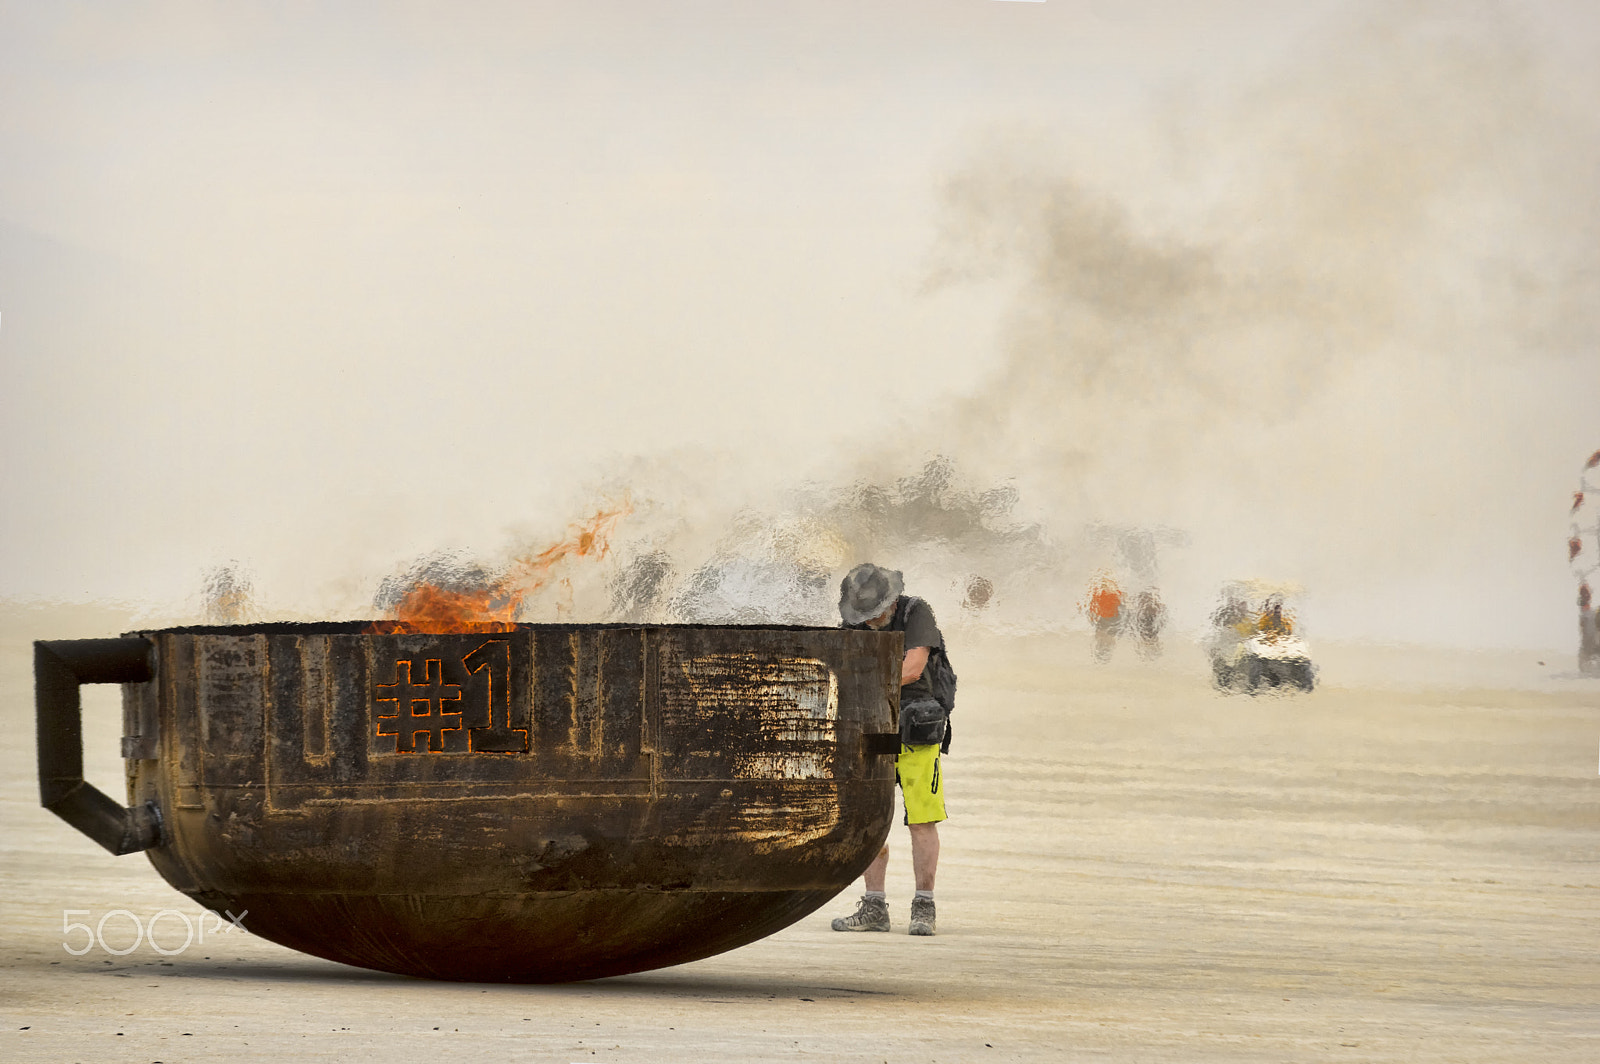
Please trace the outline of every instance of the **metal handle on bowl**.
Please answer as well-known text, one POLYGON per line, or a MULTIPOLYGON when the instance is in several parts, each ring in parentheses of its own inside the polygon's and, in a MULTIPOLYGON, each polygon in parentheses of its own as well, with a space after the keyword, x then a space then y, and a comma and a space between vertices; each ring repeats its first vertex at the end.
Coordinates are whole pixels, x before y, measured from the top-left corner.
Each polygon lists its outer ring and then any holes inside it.
POLYGON ((134 853, 161 844, 160 812, 152 802, 132 809, 124 807, 83 779, 81 685, 87 683, 132 683, 149 681, 154 676, 152 643, 142 638, 35 641, 34 648, 38 772, 42 805, 114 854, 134 853))

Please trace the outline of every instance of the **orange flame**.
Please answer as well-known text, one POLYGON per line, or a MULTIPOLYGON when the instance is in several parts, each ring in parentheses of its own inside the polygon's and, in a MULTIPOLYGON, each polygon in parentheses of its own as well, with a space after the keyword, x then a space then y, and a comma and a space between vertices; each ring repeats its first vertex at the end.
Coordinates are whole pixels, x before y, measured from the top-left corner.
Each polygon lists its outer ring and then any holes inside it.
POLYGON ((424 583, 409 590, 395 607, 395 619, 368 625, 367 632, 375 634, 414 633, 444 634, 515 631, 515 618, 524 600, 554 579, 557 566, 568 558, 603 558, 609 554, 611 534, 620 518, 633 511, 627 502, 615 508, 598 510, 589 520, 572 525, 566 538, 540 551, 515 557, 508 570, 491 584, 481 590, 455 591, 424 583))

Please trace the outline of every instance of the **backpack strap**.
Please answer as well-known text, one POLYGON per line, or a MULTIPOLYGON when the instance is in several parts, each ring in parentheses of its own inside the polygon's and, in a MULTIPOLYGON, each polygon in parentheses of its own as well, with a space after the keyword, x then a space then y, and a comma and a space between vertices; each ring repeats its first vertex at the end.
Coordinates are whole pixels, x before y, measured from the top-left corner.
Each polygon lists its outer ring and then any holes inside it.
MULTIPOLYGON (((889 630, 904 632, 910 611, 914 604, 925 602, 916 596, 902 595, 899 600, 889 626, 889 630)), ((930 657, 933 651, 944 653, 945 649, 943 635, 941 629, 938 644, 930 649, 930 657)))

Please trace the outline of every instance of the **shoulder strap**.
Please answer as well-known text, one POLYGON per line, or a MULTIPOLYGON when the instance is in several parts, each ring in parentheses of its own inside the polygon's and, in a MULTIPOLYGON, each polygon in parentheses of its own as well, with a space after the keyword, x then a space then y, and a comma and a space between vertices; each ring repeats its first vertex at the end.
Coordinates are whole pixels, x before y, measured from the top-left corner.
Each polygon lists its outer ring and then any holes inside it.
MULTIPOLYGON (((924 601, 915 596, 903 595, 900 598, 888 629, 895 631, 905 631, 909 614, 914 605, 924 601)), ((942 631, 940 631, 940 640, 937 646, 929 649, 944 652, 944 644, 942 631)))

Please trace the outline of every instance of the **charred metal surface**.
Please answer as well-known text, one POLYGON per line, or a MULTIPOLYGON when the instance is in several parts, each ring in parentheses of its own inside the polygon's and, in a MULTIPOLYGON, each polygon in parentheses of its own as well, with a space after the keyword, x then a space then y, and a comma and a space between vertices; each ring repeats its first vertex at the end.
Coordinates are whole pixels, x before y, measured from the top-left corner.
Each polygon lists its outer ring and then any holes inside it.
POLYGON ((893 763, 901 640, 898 634, 829 629, 665 626, 527 625, 510 632, 435 635, 369 634, 358 623, 183 629, 137 633, 153 647, 154 677, 124 686, 124 751, 129 753, 130 806, 160 811, 161 843, 148 856, 167 881, 215 910, 245 911, 248 930, 296 949, 359 966, 435 978, 547 982, 619 974, 697 959, 755 940, 811 912, 857 878, 886 838, 892 811, 893 763))

